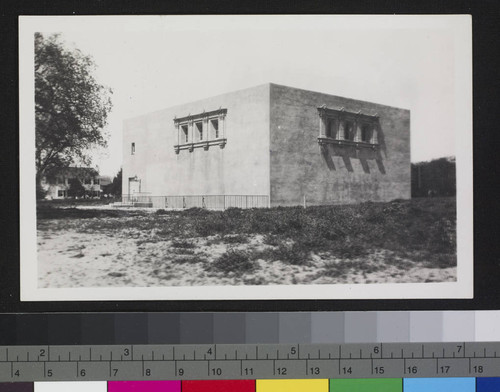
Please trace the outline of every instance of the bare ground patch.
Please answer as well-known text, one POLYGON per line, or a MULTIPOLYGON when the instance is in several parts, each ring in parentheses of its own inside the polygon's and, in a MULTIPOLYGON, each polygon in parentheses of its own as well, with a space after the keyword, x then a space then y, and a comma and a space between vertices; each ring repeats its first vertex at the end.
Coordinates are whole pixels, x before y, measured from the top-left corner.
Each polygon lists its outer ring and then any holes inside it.
POLYGON ((63 232, 47 230, 39 242, 38 258, 39 262, 39 287, 155 287, 213 285, 253 285, 362 283, 435 282, 454 281, 456 277, 456 267, 432 268, 426 260, 418 261, 402 258, 387 250, 376 250, 359 257, 344 259, 333 256, 328 252, 311 252, 299 263, 292 263, 280 256, 279 247, 266 244, 263 235, 252 235, 243 243, 226 243, 217 236, 184 239, 181 243, 177 240, 159 240, 145 241, 138 236, 130 238, 112 237, 94 233, 63 232))

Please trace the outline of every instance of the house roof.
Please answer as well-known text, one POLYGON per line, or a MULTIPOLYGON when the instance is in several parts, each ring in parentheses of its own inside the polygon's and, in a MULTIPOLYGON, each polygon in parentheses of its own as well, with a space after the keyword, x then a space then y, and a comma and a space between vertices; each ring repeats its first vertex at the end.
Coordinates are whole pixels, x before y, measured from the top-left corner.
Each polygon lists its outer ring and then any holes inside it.
POLYGON ((67 168, 63 168, 54 172, 54 176, 76 177, 80 177, 84 178, 89 177, 94 177, 99 175, 99 173, 95 169, 87 167, 69 167, 67 168))

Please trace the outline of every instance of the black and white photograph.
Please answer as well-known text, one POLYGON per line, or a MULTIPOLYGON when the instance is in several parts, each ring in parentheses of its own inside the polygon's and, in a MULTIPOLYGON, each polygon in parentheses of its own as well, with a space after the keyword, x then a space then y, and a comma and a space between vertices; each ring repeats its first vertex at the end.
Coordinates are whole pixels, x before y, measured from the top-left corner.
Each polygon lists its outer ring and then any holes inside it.
POLYGON ((192 16, 21 16, 19 50, 20 110, 21 295, 24 301, 67 300, 287 299, 472 298, 473 288, 472 214, 472 35, 469 15, 350 15, 192 16))

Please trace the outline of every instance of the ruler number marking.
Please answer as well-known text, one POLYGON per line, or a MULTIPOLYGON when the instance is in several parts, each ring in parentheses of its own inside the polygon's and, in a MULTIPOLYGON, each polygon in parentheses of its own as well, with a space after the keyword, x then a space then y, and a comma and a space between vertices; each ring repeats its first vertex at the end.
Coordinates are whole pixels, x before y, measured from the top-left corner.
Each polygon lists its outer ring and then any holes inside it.
POLYGON ((352 367, 343 367, 342 370, 342 374, 352 374, 352 367))
POLYGON ((451 367, 452 366, 446 365, 444 366, 440 366, 439 369, 439 373, 441 374, 445 374, 449 373, 449 371, 451 367))
POLYGON ((315 375, 320 375, 321 371, 320 373, 320 368, 318 367, 311 367, 309 370, 310 374, 315 375))
POLYGON ((418 372, 418 367, 416 366, 410 366, 406 368, 407 372, 407 373, 412 374, 417 374, 418 372))
POLYGON ((377 374, 384 374, 385 371, 384 366, 377 366, 375 367, 374 368, 374 373, 377 374))
POLYGON ((477 366, 473 366, 472 369, 474 373, 477 373, 482 374, 484 370, 483 367, 484 366, 478 365, 477 366))

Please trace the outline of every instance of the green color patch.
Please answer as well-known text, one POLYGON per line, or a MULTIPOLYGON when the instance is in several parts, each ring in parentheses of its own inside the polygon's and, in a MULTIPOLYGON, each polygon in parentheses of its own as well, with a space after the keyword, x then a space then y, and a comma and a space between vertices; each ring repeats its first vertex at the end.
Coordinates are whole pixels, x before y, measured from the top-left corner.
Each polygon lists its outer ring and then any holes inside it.
POLYGON ((403 388, 402 378, 390 378, 386 379, 331 379, 329 392, 402 392, 403 388))

